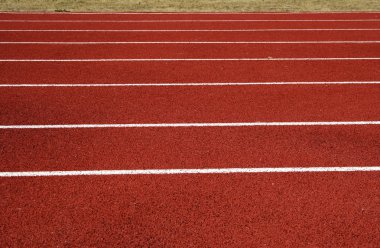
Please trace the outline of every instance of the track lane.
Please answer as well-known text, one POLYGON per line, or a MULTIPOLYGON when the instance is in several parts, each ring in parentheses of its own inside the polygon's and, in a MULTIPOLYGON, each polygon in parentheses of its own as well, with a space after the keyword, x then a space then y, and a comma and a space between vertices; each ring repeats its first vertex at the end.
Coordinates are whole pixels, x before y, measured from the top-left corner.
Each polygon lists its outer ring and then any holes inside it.
POLYGON ((379 166, 380 136, 380 126, 308 126, 306 127, 214 127, 192 128, 135 128, 113 129, 58 129, 28 130, 0 130, 1 156, 1 171, 99 170, 140 169, 224 168, 299 167, 379 166))
MULTIPOLYGON (((379 242, 379 173, 326 173, 320 174, 306 174, 202 176, 170 176, 100 177, 0 179, 0 194, 7 196, 0 203, 2 210, 1 243, 23 246, 55 246, 65 240, 67 245, 89 245, 121 246, 126 243, 138 246, 164 246, 187 243, 202 246, 307 246, 376 246, 379 242)), ((344 127, 296 127, 148 129, 40 130, 0 130, 0 156, 2 171, 104 169, 257 167, 316 166, 379 166, 380 130, 378 126, 348 126, 344 127)), ((265 61, 261 62, 232 62, 88 63, 0 63, 2 74, 1 83, 86 83, 165 82, 294 81, 326 81, 379 80, 379 61, 347 61, 291 62, 265 61)), ((1 92, 17 108, 5 110, 5 120, 12 116, 13 120, 29 121, 37 117, 81 118, 80 114, 69 115, 70 108, 90 117, 108 118, 135 116, 135 119, 145 117, 131 106, 127 116, 124 109, 116 108, 108 115, 105 108, 119 102, 131 103, 116 92, 122 89, 84 89, 51 89, 2 88, 1 92), (97 97, 109 94, 106 106, 89 98, 88 92, 97 97), (90 108, 83 110, 79 105, 79 98, 90 108), (54 106, 42 107, 49 99, 54 101, 54 106), (32 105, 25 100, 30 98, 30 90, 34 92, 32 105), (115 102, 108 101, 113 95, 115 102)), ((241 97, 250 103, 238 109, 268 118, 258 107, 280 107, 281 111, 290 114, 297 109, 306 115, 310 114, 301 105, 303 98, 310 98, 313 103, 325 99, 323 110, 329 109, 341 117, 364 117, 368 114, 377 114, 377 86, 345 86, 341 88, 317 87, 324 94, 311 97, 291 87, 284 91, 277 91, 278 98, 271 93, 260 99, 252 90, 248 96, 229 87, 228 98, 231 112, 236 110, 241 97), (293 94, 291 109, 285 109, 279 99, 282 94, 293 94), (326 96, 333 96, 343 109, 342 113, 326 96), (259 105, 252 106, 252 94, 259 105)), ((192 110, 190 103, 202 97, 204 103, 212 93, 197 88, 187 102, 180 102, 178 106, 184 113, 174 113, 177 117, 187 119, 189 114, 203 118, 209 117, 196 110, 214 111, 213 118, 230 118, 217 109, 217 103, 192 110)), ((169 115, 164 105, 178 102, 178 96, 169 94, 174 90, 159 87, 167 94, 154 96, 153 103, 161 113, 148 113, 159 119, 169 115), (169 97, 171 102, 162 102, 169 97)), ((127 89, 135 106, 141 103, 138 96, 151 94, 150 89, 127 89)), ((353 18, 378 18, 379 13, 349 15, 353 18)), ((62 14, 62 18, 95 18, 91 15, 62 14)), ((320 112, 312 103, 313 114, 309 118, 332 113, 320 112)), ((95 15, 107 19, 120 18, 125 15, 95 15)), ((361 39, 363 35, 347 35, 340 37, 361 39)), ((362 38, 378 39, 378 35, 368 36, 362 38)), ((184 90, 173 89, 183 97, 184 90)), ((335 18, 349 18, 348 13, 335 18)), ((307 14, 297 18, 321 15, 307 14)), ((39 14, 27 16, 33 18, 40 18, 39 14)), ((112 38, 126 39, 120 35, 112 38)), ((227 93, 219 91, 219 97, 227 93)))
POLYGON ((0 59, 71 59, 136 58, 239 58, 254 57, 258 58, 275 57, 291 58, 330 57, 380 57, 380 42, 376 44, 90 44, 79 44, 73 45, 65 44, 1 44, 0 59))
POLYGON ((380 109, 372 107, 380 105, 380 85, 270 85, 252 86, 176 87, 118 87, 42 88, 3 88, 0 95, 0 125, 63 124, 164 123, 262 122, 293 122, 316 121, 365 121, 380 120, 380 109))
POLYGON ((376 247, 379 242, 380 233, 378 227, 380 211, 379 173, 343 173, 315 174, 248 175, 220 175, 103 177, 43 178, 1 179, 0 192, 5 196, 0 204, 3 233, 1 240, 3 245, 32 246, 55 246, 64 243, 69 246, 159 246, 180 246, 185 243, 191 246, 270 246, 274 247, 315 246, 331 246, 335 247, 352 246, 376 247))
POLYGON ((152 83, 224 82, 267 82, 290 81, 377 81, 380 77, 380 69, 379 62, 375 60, 357 60, 355 61, 168 61, 154 62, 150 61, 144 62, 0 62, 0 70, 2 71, 1 84, 66 83, 70 84, 81 83, 152 83))
POLYGON ((0 31, 0 42, 38 41, 53 42, 71 42, 118 41, 158 41, 247 41, 340 41, 344 40, 349 41, 353 40, 357 41, 380 40, 380 31, 372 30, 349 31, 339 30, 301 31, 302 30, 288 31, 265 31, 259 30, 254 32, 238 31, 231 31, 225 32, 221 31, 213 32, 202 32, 198 31, 184 32, 178 32, 174 31, 168 32, 139 32, 123 31, 119 32, 114 30, 109 32, 102 31, 98 32, 93 31, 87 32, 79 31, 52 31, 46 32, 37 30, 32 32, 12 31, 0 31))
POLYGON ((104 22, 99 22, 96 20, 92 22, 23 22, 8 20, 10 21, 0 20, 0 30, 27 29, 60 29, 64 30, 77 29, 86 29, 84 30, 93 29, 153 29, 165 29, 169 30, 174 29, 206 29, 204 30, 211 29, 311 29, 357 29, 380 28, 380 22, 346 21, 344 22, 340 21, 312 22, 308 21, 300 21, 296 22, 292 21, 272 22, 239 21, 233 22, 183 22, 179 23, 173 22, 123 22, 119 20, 104 22))

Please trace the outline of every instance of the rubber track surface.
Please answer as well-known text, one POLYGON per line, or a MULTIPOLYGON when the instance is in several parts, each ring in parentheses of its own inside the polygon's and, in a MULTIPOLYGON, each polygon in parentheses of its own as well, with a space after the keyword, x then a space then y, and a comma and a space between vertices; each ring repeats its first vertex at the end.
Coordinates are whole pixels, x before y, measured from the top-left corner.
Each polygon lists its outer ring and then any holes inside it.
MULTIPOLYGON (((312 126, 198 127, 51 129, 1 129, 6 125, 157 123, 374 121, 380 121, 380 61, 380 31, 355 29, 380 29, 380 13, 319 13, 297 14, 286 13, 174 14, 151 13, 97 14, 62 13, 54 14, 30 13, 0 13, 0 117, 0 172, 173 169, 319 167, 374 167, 380 165, 380 125, 312 126), (95 86, 94 84, 235 83, 264 82, 326 82, 326 84, 267 85, 127 86, 95 86), (252 31, 191 31, 177 32, 172 29, 192 30, 197 29, 330 29, 334 30, 252 31), (112 32, 65 32, 69 30, 149 29, 154 31, 112 32), (86 59, 148 59, 144 61, 80 61, 86 59), (330 84, 345 81, 352 83, 371 80, 372 84, 330 84), (89 44, 89 42, 133 42, 128 44, 89 44), (79 61, 31 61, 37 59, 54 60, 75 59, 79 61), (53 44, 48 42, 80 42, 84 44, 53 44), (247 61, 238 59, 261 57, 262 61, 247 61), (192 61, 177 61, 185 58, 201 59, 192 61), (47 29, 61 30, 47 33, 47 29), (70 87, 56 86, 69 83, 70 87), (255 41, 259 43, 232 43, 255 41), (288 58, 279 62, 275 58, 288 58), (165 43, 178 41, 184 44, 165 43), (26 32, 13 29, 34 30, 26 32)), ((378 247, 380 240, 380 172, 341 172, 299 173, 154 175, 31 177, 0 177, 0 244, 5 247, 97 246, 107 247, 378 247)))
POLYGON ((190 86, 168 87, 124 87, 36 88, 18 88, 4 89, 0 94, 0 105, 4 106, 0 112, 0 122, 4 125, 27 124, 124 123, 150 123, 225 122, 306 121, 352 121, 359 120, 368 121, 380 119, 380 108, 372 108, 380 105, 380 85, 263 85, 257 86, 228 86, 194 87, 190 86))
POLYGON ((222 82, 267 82, 290 81, 377 81, 380 76, 379 60, 359 60, 355 61, 198 61, 120 62, 32 62, 0 62, 0 69, 3 73, 0 79, 0 83, 5 84, 65 83, 71 84, 80 83, 156 83, 222 82))
POLYGON ((293 57, 298 58, 329 57, 334 58, 347 57, 380 57, 380 42, 376 44, 255 44, 254 46, 251 44, 119 44, 117 45, 113 44, 89 45, 85 44, 77 45, 62 45, 30 44, 26 45, 22 44, 6 44, 2 45, 3 49, 0 52, 0 58, 11 59, 89 59, 97 58, 99 59, 110 58, 108 59, 117 58, 187 58, 245 58, 249 57, 260 58, 289 58, 293 57))
POLYGON ((121 41, 138 42, 150 41, 159 42, 170 41, 174 42, 201 41, 251 41, 340 41, 344 40, 353 41, 375 41, 379 40, 380 34, 380 30, 361 30, 357 31, 337 30, 303 31, 298 30, 296 31, 290 31, 276 32, 270 31, 248 32, 233 31, 225 32, 205 32, 201 31, 181 32, 179 36, 177 32, 83 32, 71 31, 63 32, 59 31, 51 32, 45 32, 41 31, 33 32, 1 32, 0 42, 10 41, 13 42, 58 42, 117 42, 121 41))
POLYGON ((2 179, 1 188, 2 194, 7 196, 0 202, 2 209, 0 216, 3 224, 2 237, 8 237, 1 243, 19 246, 53 246, 57 244, 85 244, 89 246, 122 246, 126 243, 132 247, 151 246, 179 247, 185 244, 197 247, 207 246, 218 247, 250 246, 287 247, 303 246, 316 247, 332 246, 336 247, 359 246, 376 247, 380 241, 378 233, 380 196, 379 192, 380 182, 379 174, 354 173, 350 174, 333 174, 242 175, 208 176, 160 176, 108 177, 2 179))
POLYGON ((155 22, 118 22, 117 20, 114 22, 99 22, 99 20, 93 20, 95 21, 90 23, 91 19, 86 22, 76 21, 72 22, 0 22, 0 30, 15 30, 19 29, 23 30, 27 29, 40 30, 52 29, 65 30, 69 29, 78 30, 91 30, 104 29, 108 30, 129 29, 139 29, 158 30, 162 29, 167 30, 176 30, 181 29, 186 30, 197 29, 201 30, 216 29, 232 30, 233 29, 363 29, 380 28, 380 22, 347 21, 342 22, 330 21, 319 22, 301 21, 296 22, 292 21, 284 22, 249 22, 245 21, 229 22, 183 22, 179 23, 173 22, 163 22, 159 23, 155 22))

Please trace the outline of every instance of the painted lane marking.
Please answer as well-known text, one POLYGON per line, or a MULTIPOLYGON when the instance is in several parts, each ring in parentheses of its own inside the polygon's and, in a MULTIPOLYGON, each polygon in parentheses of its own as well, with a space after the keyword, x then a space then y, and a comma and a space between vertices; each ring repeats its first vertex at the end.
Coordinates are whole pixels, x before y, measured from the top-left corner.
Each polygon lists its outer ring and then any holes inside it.
POLYGON ((244 127, 267 126, 337 126, 360 125, 380 125, 380 121, 326 121, 324 122, 254 122, 212 123, 146 123, 124 124, 58 124, 36 125, 0 125, 0 129, 69 129, 92 128, 157 128, 192 127, 244 127))
POLYGON ((208 19, 193 19, 159 20, 18 20, 4 19, 0 21, 0 22, 4 22, 11 23, 11 22, 18 23, 168 23, 175 22, 173 23, 184 22, 379 22, 380 19, 340 19, 336 20, 332 19, 298 19, 300 20, 294 19, 212 19, 214 20, 208 19))
POLYGON ((146 58, 136 59, 124 58, 116 59, 112 58, 108 59, 0 59, 0 62, 160 62, 165 61, 163 62, 178 61, 330 61, 353 60, 380 60, 380 57, 343 57, 345 58, 340 57, 320 58, 278 58, 265 57, 261 58, 146 58))
POLYGON ((0 44, 38 44, 59 45, 63 44, 74 45, 85 45, 90 44, 88 45, 107 44, 367 44, 380 43, 380 40, 374 40, 370 41, 98 41, 100 42, 92 41, 74 42, 46 41, 47 42, 41 41, 4 41, 0 42, 0 44))
POLYGON ((308 29, 1 29, 0 32, 287 32, 291 31, 292 32, 297 31, 295 32, 310 31, 380 31, 380 29, 376 28, 360 28, 362 29, 354 28, 327 29, 320 28, 316 29, 310 28, 308 29))
POLYGON ((232 82, 220 83, 216 82, 204 83, 116 83, 104 84, 100 83, 78 84, 0 84, 0 87, 161 87, 196 86, 200 87, 209 86, 244 86, 267 85, 323 85, 367 85, 380 84, 380 81, 342 81, 340 82, 232 82))
POLYGON ((365 44, 380 43, 380 40, 364 40, 362 41, 358 40, 342 41, 339 40, 335 41, 0 41, 0 44, 29 44, 66 45, 87 45, 110 44, 365 44))
POLYGON ((221 174, 254 173, 307 173, 340 172, 380 172, 380 166, 375 166, 373 167, 293 167, 271 168, 228 168, 206 169, 155 169, 133 170, 99 170, 77 171, 39 171, 17 172, 0 172, 0 177, 41 177, 64 176, 92 176, 127 175, 164 175, 187 174, 221 174))

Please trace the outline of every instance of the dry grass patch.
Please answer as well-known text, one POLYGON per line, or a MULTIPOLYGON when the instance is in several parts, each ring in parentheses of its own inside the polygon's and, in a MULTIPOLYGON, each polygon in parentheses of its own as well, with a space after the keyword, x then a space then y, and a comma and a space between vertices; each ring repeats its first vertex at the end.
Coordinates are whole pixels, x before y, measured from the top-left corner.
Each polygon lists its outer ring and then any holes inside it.
POLYGON ((380 11, 380 0, 0 0, 0 10, 5 11, 127 11, 131 12, 146 11, 233 11, 285 11, 292 12, 315 11, 380 11))

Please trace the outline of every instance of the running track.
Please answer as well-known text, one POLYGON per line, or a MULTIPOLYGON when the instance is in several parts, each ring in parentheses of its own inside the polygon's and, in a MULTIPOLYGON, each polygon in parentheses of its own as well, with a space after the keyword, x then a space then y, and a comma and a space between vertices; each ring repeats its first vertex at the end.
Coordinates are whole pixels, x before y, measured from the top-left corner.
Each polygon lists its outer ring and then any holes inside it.
POLYGON ((79 246, 226 247, 379 247, 380 237, 380 13, 312 13, 307 14, 267 13, 214 14, 206 13, 142 13, 80 14, 0 13, 0 195, 0 242, 3 247, 79 246))

